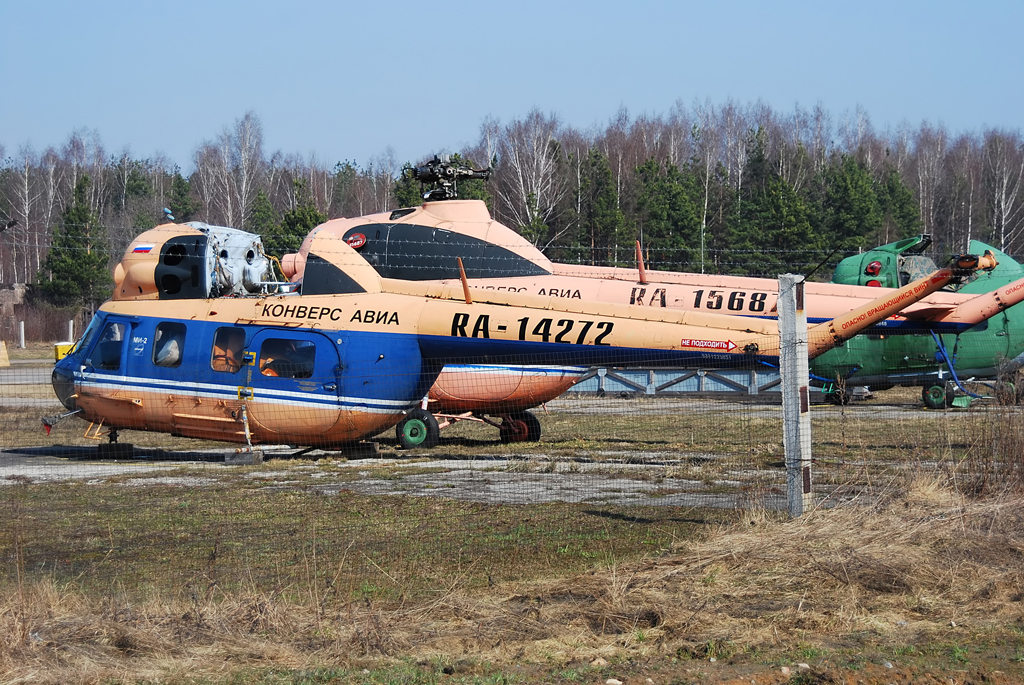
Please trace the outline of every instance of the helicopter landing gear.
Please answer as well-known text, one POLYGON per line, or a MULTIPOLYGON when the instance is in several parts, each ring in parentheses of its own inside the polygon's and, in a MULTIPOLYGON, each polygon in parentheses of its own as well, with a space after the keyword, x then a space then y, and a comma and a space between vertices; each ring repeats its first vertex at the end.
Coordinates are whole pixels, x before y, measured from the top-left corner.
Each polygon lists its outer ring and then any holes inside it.
POLYGON ((536 442, 540 440, 541 432, 541 426, 539 420, 532 413, 524 411, 505 416, 499 428, 499 438, 502 443, 525 442, 536 442))
POLYGON ((429 412, 419 407, 410 411, 396 426, 396 436, 399 444, 403 449, 426 448, 433 448, 439 443, 440 431, 437 419, 429 412))
POLYGON ((926 407, 932 409, 942 409, 952 406, 952 396, 949 392, 944 384, 924 385, 922 391, 922 398, 926 407))
POLYGON ((134 446, 129 443, 118 443, 118 431, 112 428, 107 434, 107 443, 100 442, 97 446, 97 454, 99 458, 108 459, 121 459, 134 457, 134 446))

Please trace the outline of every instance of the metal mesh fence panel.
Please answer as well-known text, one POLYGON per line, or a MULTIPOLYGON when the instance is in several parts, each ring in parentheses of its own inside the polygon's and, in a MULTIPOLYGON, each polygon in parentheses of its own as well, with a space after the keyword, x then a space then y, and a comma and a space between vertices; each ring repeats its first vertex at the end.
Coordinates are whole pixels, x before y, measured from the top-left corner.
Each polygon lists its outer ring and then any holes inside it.
MULTIPOLYGON (((741 391, 616 389, 611 382, 634 373, 647 379, 671 372, 603 368, 604 389, 590 383, 598 373, 533 411, 543 431, 538 442, 502 442, 501 418, 457 414, 443 415, 440 444, 432 448, 400 449, 392 427, 368 443, 340 450, 265 445, 262 464, 233 466, 239 445, 136 430, 119 430, 115 444, 104 427, 68 417, 45 432, 41 418, 63 412, 51 389, 52 345, 13 351, 11 365, 1 370, 3 427, 0 479, 6 513, 2 528, 8 582, 43 575, 96 587, 155 588, 174 593, 251 588, 306 593, 316 580, 347 598, 368 594, 392 598, 430 595, 452 574, 465 573, 473 584, 567 572, 658 553, 717 524, 757 511, 783 515, 786 504, 779 393, 741 391)), ((847 405, 826 404, 816 394, 812 412, 814 498, 823 506, 903 486, 919 478, 948 482, 968 493, 992 492, 1018 485, 1022 442, 1018 409, 1007 396, 976 399, 969 406, 930 411, 923 406, 920 388, 898 388, 854 395, 847 405)), ((284 404, 269 410, 286 412, 298 422, 320 421, 320 414, 284 404)))

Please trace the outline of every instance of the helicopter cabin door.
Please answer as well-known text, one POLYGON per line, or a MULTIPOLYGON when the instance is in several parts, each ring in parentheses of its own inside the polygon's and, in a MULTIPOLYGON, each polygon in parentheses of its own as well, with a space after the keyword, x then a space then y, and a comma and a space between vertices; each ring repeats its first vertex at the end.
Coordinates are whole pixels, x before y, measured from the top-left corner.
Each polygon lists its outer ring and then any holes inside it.
POLYGON ((247 345, 245 378, 248 386, 239 390, 241 396, 246 397, 250 419, 254 424, 254 430, 271 433, 288 442, 311 445, 322 441, 325 435, 338 422, 340 414, 341 362, 338 350, 332 339, 320 333, 308 330, 264 329, 256 333, 247 345))

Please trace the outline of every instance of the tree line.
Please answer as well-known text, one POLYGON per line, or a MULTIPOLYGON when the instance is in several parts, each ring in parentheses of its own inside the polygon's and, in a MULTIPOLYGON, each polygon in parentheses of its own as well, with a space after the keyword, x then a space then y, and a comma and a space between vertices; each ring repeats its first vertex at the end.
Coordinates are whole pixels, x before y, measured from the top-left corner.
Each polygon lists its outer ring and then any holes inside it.
MULTIPOLYGON (((563 123, 557 115, 535 110, 509 122, 483 120, 476 143, 454 152, 467 165, 494 169, 489 180, 464 182, 459 197, 485 200, 495 218, 520 232, 555 260, 597 264, 633 264, 635 240, 642 242, 648 268, 759 275, 809 271, 861 249, 923 232, 933 235, 936 256, 962 250, 975 238, 1011 253, 1024 253, 1024 141, 1019 130, 990 129, 958 134, 927 122, 877 132, 864 110, 836 118, 820 107, 781 113, 761 103, 678 103, 666 115, 631 116, 623 109, 602 129, 584 131, 563 123)), ((0 284, 29 283, 42 298, 58 305, 96 303, 109 291, 109 277, 97 287, 84 285, 82 268, 104 273, 137 233, 166 221, 164 207, 180 222, 197 220, 259 232, 273 255, 295 250, 309 229, 329 218, 367 214, 418 204, 424 189, 405 171, 429 158, 399 162, 391 148, 363 164, 345 160, 328 165, 315 157, 265 151, 260 117, 250 111, 194 150, 189 174, 164 158, 137 159, 127 150, 108 155, 96 133, 74 131, 63 145, 38 152, 25 145, 8 154, 0 145, 0 284)))

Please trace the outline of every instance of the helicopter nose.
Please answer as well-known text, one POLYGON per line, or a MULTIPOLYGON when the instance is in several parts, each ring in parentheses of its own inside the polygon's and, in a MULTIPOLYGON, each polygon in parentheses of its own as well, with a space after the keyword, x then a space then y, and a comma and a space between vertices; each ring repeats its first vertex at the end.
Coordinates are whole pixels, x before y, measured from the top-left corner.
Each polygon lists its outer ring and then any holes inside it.
POLYGON ((74 411, 78 409, 75 394, 74 377, 71 371, 58 365, 54 369, 51 375, 51 382, 58 400, 70 411, 74 411))

